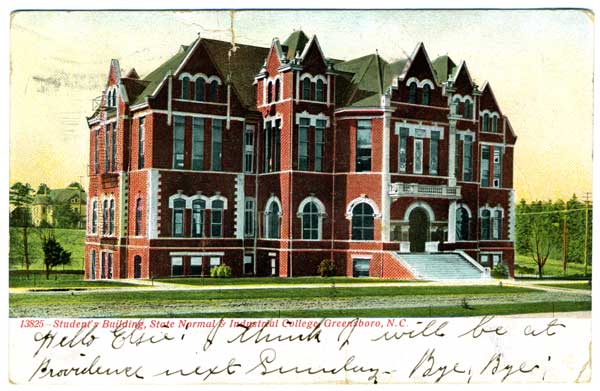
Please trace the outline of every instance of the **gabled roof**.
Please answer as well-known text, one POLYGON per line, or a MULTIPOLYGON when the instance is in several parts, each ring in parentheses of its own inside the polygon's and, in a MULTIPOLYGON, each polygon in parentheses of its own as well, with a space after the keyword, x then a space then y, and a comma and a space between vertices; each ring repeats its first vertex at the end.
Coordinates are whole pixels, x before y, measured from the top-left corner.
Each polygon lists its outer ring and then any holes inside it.
POLYGON ((286 51, 286 57, 289 59, 293 59, 297 54, 302 54, 306 45, 309 41, 308 37, 302 30, 298 30, 293 32, 284 42, 281 47, 286 51))
POLYGON ((433 70, 438 82, 440 84, 448 80, 452 75, 456 68, 456 65, 451 58, 447 55, 443 55, 436 58, 432 63, 433 70))
POLYGON ((33 204, 61 204, 68 203, 73 197, 77 196, 82 203, 86 203, 86 192, 75 188, 66 188, 64 189, 55 189, 51 190, 46 194, 37 195, 34 197, 33 204))

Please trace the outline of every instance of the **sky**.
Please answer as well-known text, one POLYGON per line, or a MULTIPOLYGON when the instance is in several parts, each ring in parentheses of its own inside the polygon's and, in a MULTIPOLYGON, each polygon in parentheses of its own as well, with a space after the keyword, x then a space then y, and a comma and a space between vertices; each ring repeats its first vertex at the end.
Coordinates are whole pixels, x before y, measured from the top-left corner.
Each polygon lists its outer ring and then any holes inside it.
POLYGON ((580 197, 592 189, 593 41, 593 16, 588 12, 576 10, 501 10, 327 11, 286 11, 151 11, 17 12, 12 14, 10 29, 10 93, 9 182, 29 182, 35 188, 42 182, 53 188, 63 187, 74 181, 87 182, 89 131, 84 118, 92 114, 92 102, 104 89, 111 58, 119 59, 124 75, 133 66, 142 77, 174 54, 182 44, 190 44, 199 34, 204 37, 268 47, 274 36, 284 40, 295 29, 301 29, 309 35, 316 34, 326 57, 349 59, 377 52, 389 62, 410 55, 419 42, 423 42, 431 58, 447 53, 456 63, 465 59, 472 76, 479 85, 489 81, 504 114, 508 116, 518 137, 515 151, 514 174, 517 197, 529 200, 567 198, 574 194, 580 197))

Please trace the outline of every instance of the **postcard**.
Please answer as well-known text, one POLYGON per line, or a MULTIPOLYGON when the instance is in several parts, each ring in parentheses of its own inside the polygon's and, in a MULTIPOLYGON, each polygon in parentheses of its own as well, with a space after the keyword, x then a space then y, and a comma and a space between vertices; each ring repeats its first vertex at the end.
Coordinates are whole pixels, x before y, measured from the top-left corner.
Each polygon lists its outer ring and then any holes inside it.
POLYGON ((308 386, 450 384, 590 384, 592 376, 592 263, 593 245, 592 152, 594 53, 594 13, 586 9, 175 10, 19 10, 10 14, 10 108, 9 237, 8 381, 24 388, 186 385, 308 386))

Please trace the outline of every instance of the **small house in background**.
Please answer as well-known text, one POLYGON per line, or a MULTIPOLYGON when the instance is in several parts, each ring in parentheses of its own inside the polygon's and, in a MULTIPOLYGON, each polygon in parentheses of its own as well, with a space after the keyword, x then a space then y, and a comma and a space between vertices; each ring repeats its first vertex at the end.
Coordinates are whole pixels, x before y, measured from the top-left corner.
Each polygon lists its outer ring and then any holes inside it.
POLYGON ((86 224, 86 202, 87 196, 85 191, 78 187, 73 186, 68 188, 50 190, 44 194, 38 194, 35 196, 31 206, 31 214, 32 224, 38 227, 47 224, 53 226, 63 226, 66 228, 84 228, 86 224), (63 211, 63 216, 57 216, 63 211), (64 216, 64 214, 69 214, 69 216, 64 216))

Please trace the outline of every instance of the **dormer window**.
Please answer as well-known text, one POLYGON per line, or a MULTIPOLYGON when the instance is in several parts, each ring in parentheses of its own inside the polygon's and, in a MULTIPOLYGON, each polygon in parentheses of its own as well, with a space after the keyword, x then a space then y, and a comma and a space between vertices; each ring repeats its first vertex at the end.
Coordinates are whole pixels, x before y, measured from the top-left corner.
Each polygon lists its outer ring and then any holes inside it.
POLYGON ((198 101, 204 101, 205 99, 205 86, 206 80, 202 77, 198 77, 200 78, 196 79, 195 86, 195 100, 198 101))
POLYGON ((423 87, 422 96, 422 102, 421 100, 422 105, 429 105, 430 103, 430 93, 431 87, 427 84, 426 83, 423 87))
POLYGON ((302 81, 302 94, 301 99, 306 100, 310 100, 311 81, 309 77, 305 77, 302 81))
POLYGON ((485 132, 489 132, 489 114, 487 113, 486 112, 483 116, 483 126, 482 131, 485 132))
POLYGON ((190 91, 190 78, 186 76, 182 78, 182 82, 181 97, 183 99, 189 99, 190 95, 189 93, 190 91))
POLYGON ((463 119, 472 119, 473 115, 473 103, 469 100, 465 100, 464 107, 463 119))
POLYGON ((324 82, 320 79, 318 79, 316 83, 315 96, 315 100, 321 102, 325 101, 324 96, 324 82))
POLYGON ((417 99, 417 84, 416 82, 412 82, 409 86, 409 95, 408 102, 413 104, 416 103, 417 99))

